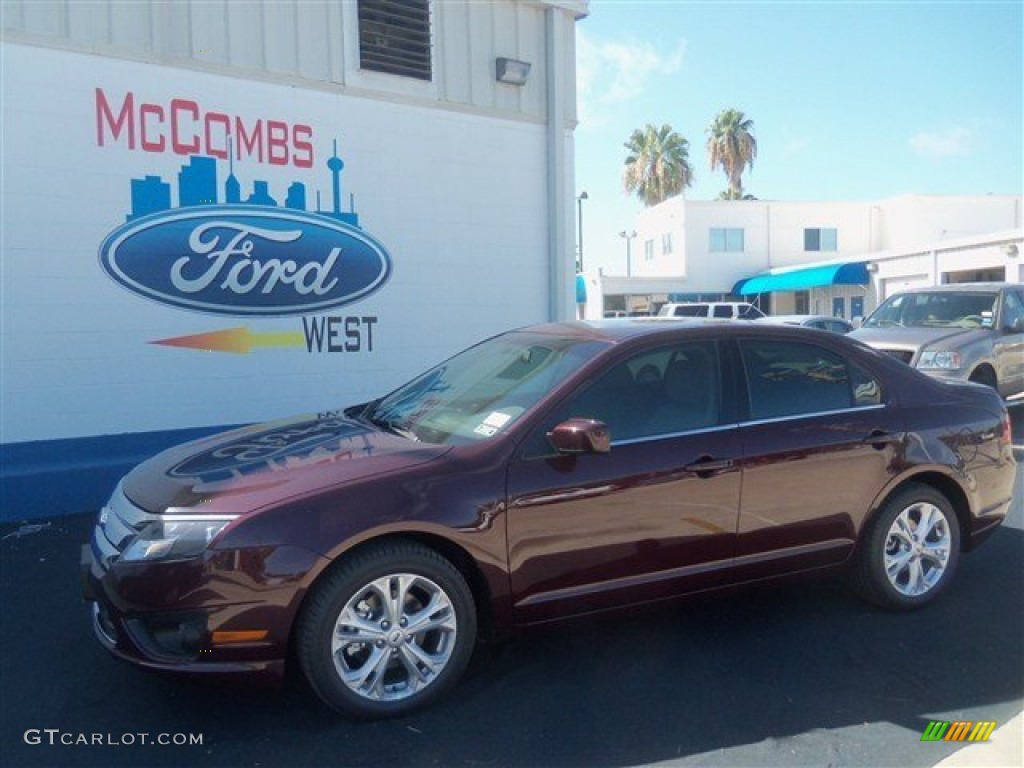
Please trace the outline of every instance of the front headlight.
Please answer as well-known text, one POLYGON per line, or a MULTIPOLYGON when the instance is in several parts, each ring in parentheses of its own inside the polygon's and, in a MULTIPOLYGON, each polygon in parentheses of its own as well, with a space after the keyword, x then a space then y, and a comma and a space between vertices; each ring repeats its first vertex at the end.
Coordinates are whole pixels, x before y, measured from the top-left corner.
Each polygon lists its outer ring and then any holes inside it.
POLYGON ((187 558, 199 555, 217 535, 235 518, 231 517, 205 517, 198 519, 168 519, 151 522, 145 525, 139 533, 124 550, 121 556, 122 561, 135 562, 187 558))
POLYGON ((918 368, 925 369, 958 370, 962 367, 962 358, 960 353, 954 351, 932 350, 927 350, 922 353, 917 365, 918 368))

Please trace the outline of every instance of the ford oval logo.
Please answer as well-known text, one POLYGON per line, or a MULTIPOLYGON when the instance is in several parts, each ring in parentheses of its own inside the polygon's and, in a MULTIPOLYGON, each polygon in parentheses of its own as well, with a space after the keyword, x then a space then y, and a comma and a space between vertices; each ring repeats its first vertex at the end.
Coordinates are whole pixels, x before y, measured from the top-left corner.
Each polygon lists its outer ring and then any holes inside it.
POLYGON ((377 291, 391 276, 391 259, 383 245, 355 226, 304 211, 248 205, 215 205, 172 210, 133 220, 112 232, 100 246, 100 262, 107 274, 126 289, 161 303, 185 309, 222 315, 271 317, 311 313, 357 301, 377 291))

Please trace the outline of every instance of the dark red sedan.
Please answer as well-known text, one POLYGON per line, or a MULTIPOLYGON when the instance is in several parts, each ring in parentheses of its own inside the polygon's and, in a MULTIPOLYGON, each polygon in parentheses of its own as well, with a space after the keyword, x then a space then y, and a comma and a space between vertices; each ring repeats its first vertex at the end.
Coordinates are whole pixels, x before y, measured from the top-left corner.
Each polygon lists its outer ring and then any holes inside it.
POLYGON ((1002 521, 1009 507, 1015 474, 1007 410, 995 391, 979 385, 941 383, 843 336, 799 328, 650 319, 544 325, 506 333, 466 350, 382 399, 338 411, 241 429, 166 451, 129 472, 115 491, 82 555, 97 638, 116 655, 150 669, 200 674, 258 673, 280 677, 292 658, 328 705, 358 718, 401 715, 438 698, 458 681, 480 636, 501 639, 520 626, 808 570, 847 566, 865 597, 891 609, 911 609, 929 602, 950 585, 960 553, 977 545, 1002 521))

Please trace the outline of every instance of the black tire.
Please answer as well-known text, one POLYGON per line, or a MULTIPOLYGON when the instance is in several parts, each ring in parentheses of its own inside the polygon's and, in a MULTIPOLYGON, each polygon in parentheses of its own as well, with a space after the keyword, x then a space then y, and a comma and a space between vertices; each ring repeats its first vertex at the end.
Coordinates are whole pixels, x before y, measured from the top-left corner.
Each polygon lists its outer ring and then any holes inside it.
POLYGON ((454 686, 466 668, 476 643, 476 606, 465 579, 453 565, 430 548, 408 541, 393 541, 372 545, 342 560, 315 585, 304 606, 297 623, 296 646, 301 667, 313 690, 332 708, 355 719, 380 719, 405 715, 433 703, 454 686), (403 632, 425 622, 423 606, 436 598, 426 630, 418 633, 403 632), (392 596, 403 593, 402 605, 386 603, 385 590, 392 596), (347 631, 339 631, 344 611, 347 631), (436 668, 423 659, 440 659, 436 668), (390 619, 401 615, 401 627, 390 619), (341 675, 349 674, 349 683, 341 675))
POLYGON ((876 517, 868 526, 861 540, 854 568, 854 586, 866 600, 886 608, 896 610, 911 610, 922 607, 936 598, 949 586, 956 572, 960 550, 960 532, 958 520, 948 499, 930 486, 914 483, 905 486, 887 500, 876 517), (923 521, 928 525, 924 540, 918 540, 918 529, 923 521), (892 576, 887 570, 887 559, 892 568, 892 576), (930 523, 924 516, 932 515, 930 523), (940 563, 944 551, 945 561, 940 563), (898 518, 904 526, 897 525, 898 518))

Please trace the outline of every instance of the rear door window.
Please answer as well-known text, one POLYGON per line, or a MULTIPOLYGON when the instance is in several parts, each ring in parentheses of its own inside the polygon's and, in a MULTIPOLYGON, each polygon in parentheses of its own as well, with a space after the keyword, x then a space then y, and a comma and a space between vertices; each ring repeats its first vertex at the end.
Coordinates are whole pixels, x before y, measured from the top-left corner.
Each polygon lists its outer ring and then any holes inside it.
POLYGON ((881 384, 867 372, 836 354, 819 346, 799 342, 766 340, 741 340, 740 347, 748 387, 750 418, 756 420, 824 412, 882 404, 881 384))

